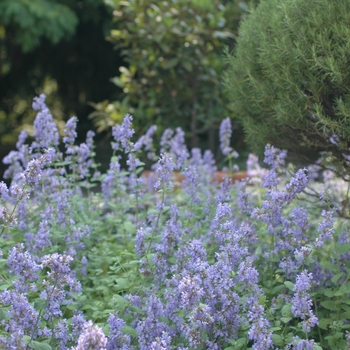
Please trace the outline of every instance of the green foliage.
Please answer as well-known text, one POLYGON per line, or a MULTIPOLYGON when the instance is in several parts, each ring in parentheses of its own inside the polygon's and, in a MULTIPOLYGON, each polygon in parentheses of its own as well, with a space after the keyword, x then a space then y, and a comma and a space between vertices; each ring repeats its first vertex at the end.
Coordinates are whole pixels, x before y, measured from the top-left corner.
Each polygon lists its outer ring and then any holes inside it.
MULTIPOLYGON (((28 96, 16 95, 10 100, 5 101, 12 105, 7 112, 6 103, 0 110, 0 143, 3 145, 13 145, 16 141, 17 137, 21 130, 26 130, 30 136, 33 134, 33 122, 35 115, 31 108, 32 101, 31 94, 28 96)), ((45 93, 48 97, 48 103, 49 103, 53 114, 60 127, 60 131, 63 131, 63 126, 62 121, 64 117, 63 110, 62 100, 57 96, 58 90, 57 82, 53 79, 47 76, 44 80, 41 88, 37 88, 37 91, 45 93)))
POLYGON ((120 75, 111 80, 123 90, 122 100, 109 105, 109 110, 100 111, 93 116, 100 128, 108 125, 108 117, 112 117, 115 121, 121 120, 126 112, 133 113, 136 125, 144 128, 155 122, 161 130, 167 127, 181 126, 189 134, 193 146, 197 144, 199 135, 205 133, 230 112, 220 81, 220 76, 224 69, 223 52, 224 44, 232 44, 240 13, 246 4, 242 1, 233 2, 173 0, 158 2, 150 1, 127 1, 111 0, 106 3, 114 8, 113 12, 116 29, 111 30, 109 40, 122 50, 127 67, 120 67, 120 75), (110 106, 115 107, 111 112, 110 106))
POLYGON ((316 152, 330 152, 330 156, 324 166, 337 164, 338 172, 343 173, 348 172, 348 166, 350 130, 350 97, 349 90, 350 76, 349 72, 350 56, 350 3, 346 0, 333 1, 327 0, 310 1, 298 0, 264 0, 245 17, 240 26, 236 49, 232 55, 228 55, 229 68, 225 76, 225 82, 235 115, 244 127, 247 141, 256 153, 260 153, 267 142, 290 151, 297 161, 309 162, 316 152))
MULTIPOLYGON (((79 1, 73 0, 9 1, 5 0, 0 2, 0 145, 14 145, 21 130, 25 129, 31 134, 33 120, 35 115, 30 108, 34 94, 46 93, 53 115, 59 120, 68 115, 76 114, 86 132, 93 124, 87 120, 87 116, 93 110, 88 105, 88 101, 100 101, 107 98, 115 98, 120 91, 109 81, 110 77, 117 74, 121 59, 119 53, 113 50, 112 44, 106 41, 105 37, 109 33, 112 16, 110 8, 104 5, 103 0, 89 0, 79 1), (34 21, 33 28, 23 29, 22 22, 17 21, 23 11, 28 14, 27 21, 34 21), (75 19, 76 24, 68 28, 70 21, 65 20, 67 14, 75 19), (17 35, 29 35, 28 41, 18 42, 17 35), (57 10, 58 19, 49 17, 57 10), (39 11, 41 17, 35 14, 39 11), (51 34, 54 29, 55 33, 51 34)), ((3 169, 0 164, 0 178, 2 178, 3 169)), ((0 150, 1 157, 5 155, 4 150, 0 150)))
POLYGON ((32 50, 39 45, 42 38, 45 38, 55 44, 64 38, 73 34, 78 23, 78 19, 75 13, 67 6, 59 3, 59 1, 47 0, 3 0, 0 4, 0 25, 11 26, 15 28, 14 34, 15 42, 20 45, 23 51, 27 52, 32 50))

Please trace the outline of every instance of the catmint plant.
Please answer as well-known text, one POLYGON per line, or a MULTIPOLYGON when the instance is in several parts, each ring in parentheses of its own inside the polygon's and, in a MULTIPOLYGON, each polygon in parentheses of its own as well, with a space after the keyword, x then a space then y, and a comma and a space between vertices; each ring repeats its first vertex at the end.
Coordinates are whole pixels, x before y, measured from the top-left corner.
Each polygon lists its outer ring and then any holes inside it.
MULTIPOLYGON (((349 223, 340 208, 346 194, 346 186, 330 172, 323 173, 327 191, 322 191, 318 165, 297 170, 286 164, 286 152, 267 144, 265 151, 265 169, 260 165, 256 156, 250 154, 247 164, 248 179, 234 184, 228 176, 219 184, 214 181, 217 168, 211 151, 187 150, 184 133, 180 128, 164 131, 160 146, 161 152, 157 160, 152 138, 156 130, 154 125, 135 142, 131 115, 126 115, 122 123, 112 128, 112 148, 114 152, 107 172, 101 175, 94 160, 93 132, 87 132, 85 143, 77 144, 77 117, 67 120, 62 137, 62 148, 57 127, 45 103, 45 95, 34 99, 33 107, 38 112, 34 127, 34 141, 28 145, 26 132, 21 133, 15 150, 5 158, 10 186, 0 181, 0 349, 78 349, 121 350, 152 349, 204 350, 239 349, 345 349, 349 346, 348 321, 349 287, 349 223), (143 150, 153 164, 149 167, 155 171, 147 180, 140 174, 144 166, 141 160, 143 150), (174 183, 174 170, 181 174, 183 181, 174 183), (321 201, 318 193, 325 193, 321 201)), ((230 118, 225 118, 220 126, 220 145, 232 171, 236 154, 230 145, 232 133, 230 118)))

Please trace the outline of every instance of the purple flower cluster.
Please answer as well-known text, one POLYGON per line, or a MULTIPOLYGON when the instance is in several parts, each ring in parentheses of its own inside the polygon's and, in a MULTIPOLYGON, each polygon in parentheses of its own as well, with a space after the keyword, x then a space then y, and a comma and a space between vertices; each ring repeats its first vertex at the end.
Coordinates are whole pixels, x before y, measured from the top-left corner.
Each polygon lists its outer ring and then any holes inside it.
MULTIPOLYGON (((96 135, 92 132, 88 132, 85 143, 82 143, 78 146, 69 142, 74 142, 74 138, 76 133, 73 130, 67 129, 67 125, 65 130, 66 134, 65 138, 66 142, 66 154, 65 161, 69 164, 69 168, 72 172, 73 176, 77 176, 79 180, 87 178, 90 174, 90 169, 93 165, 93 161, 92 157, 93 151, 93 136, 96 135)), ((74 127, 74 120, 68 125, 70 128, 74 127)), ((68 123, 73 119, 71 119, 66 123, 68 123)), ((74 177, 72 181, 76 180, 74 177)))
POLYGON ((148 350, 151 343, 157 338, 162 337, 162 332, 170 333, 170 328, 165 323, 159 320, 160 316, 164 315, 164 308, 161 301, 155 296, 151 295, 148 301, 146 309, 146 315, 147 315, 144 319, 139 321, 137 325, 136 330, 138 334, 139 348, 141 350, 148 350))
POLYGON ((314 314, 311 308, 312 306, 312 300, 307 292, 311 289, 311 285, 313 278, 312 274, 307 272, 308 271, 304 271, 297 276, 295 285, 294 286, 294 295, 292 301, 292 312, 294 316, 299 317, 303 320, 302 325, 305 332, 309 333, 314 326, 318 323, 318 318, 314 314))
POLYGON ((66 349, 65 345, 69 339, 67 322, 63 319, 59 320, 62 315, 61 307, 70 303, 69 302, 67 287, 69 288, 69 293, 75 293, 80 291, 80 285, 72 275, 69 265, 71 258, 67 256, 58 254, 46 255, 40 258, 25 251, 24 244, 19 244, 11 249, 7 261, 9 271, 15 278, 12 283, 12 288, 4 290, 0 295, 0 302, 4 307, 9 306, 7 316, 2 322, 5 331, 10 335, 8 338, 4 337, 0 338, 0 344, 6 344, 6 349, 15 348, 22 349, 23 344, 22 339, 24 335, 30 336, 32 340, 41 337, 48 338, 52 336, 56 339, 60 339, 62 349, 66 349), (58 321, 54 329, 39 326, 43 320, 51 322, 58 321), (40 293, 40 298, 34 304, 30 302, 30 296, 34 293, 40 293), (33 307, 41 305, 39 311, 33 307), (41 278, 46 271, 44 279, 41 278))
POLYGON ((4 349, 25 349, 25 346, 23 342, 23 336, 26 334, 37 336, 36 325, 40 314, 33 307, 25 294, 15 290, 12 291, 6 290, 0 294, 0 302, 2 305, 9 306, 9 310, 7 313, 6 321, 2 322, 3 329, 11 335, 7 340, 4 336, 0 341, 5 346, 4 349))
POLYGON ((131 345, 131 336, 127 335, 122 332, 122 327, 126 325, 125 321, 113 314, 111 314, 108 319, 107 322, 109 323, 110 327, 110 332, 106 349, 109 350, 132 350, 133 348, 131 345))
POLYGON ((120 145, 126 153, 128 153, 132 151, 134 147, 134 145, 130 140, 134 133, 135 133, 134 129, 131 128, 132 120, 133 119, 131 115, 127 114, 124 118, 122 125, 117 125, 113 127, 112 132, 113 137, 116 142, 112 143, 112 146, 113 150, 119 150, 120 145))
POLYGON ((285 164, 285 160, 287 155, 286 151, 282 151, 268 144, 267 144, 265 148, 264 156, 265 154, 264 162, 270 166, 270 168, 269 172, 265 175, 263 186, 267 188, 270 187, 275 187, 279 183, 279 179, 277 171, 277 169, 285 164))
POLYGON ((83 331, 79 337, 77 346, 72 348, 72 350, 106 350, 107 343, 107 339, 103 332, 101 328, 93 324, 92 321, 88 321, 84 326, 83 331))
POLYGON ((43 168, 47 165, 51 163, 53 155, 53 151, 52 149, 48 149, 40 158, 31 160, 28 164, 26 169, 22 175, 21 176, 26 184, 27 184, 32 187, 36 187, 41 179, 42 173, 43 168))
POLYGON ((34 134, 35 140, 32 144, 30 149, 33 152, 38 149, 46 149, 52 147, 55 149, 59 146, 59 133, 56 125, 50 112, 45 103, 46 95, 42 94, 38 97, 34 97, 33 108, 34 110, 38 111, 37 115, 34 121, 34 134))
POLYGON ((174 168, 181 169, 185 163, 189 156, 189 152, 185 143, 185 135, 184 131, 180 128, 176 128, 175 135, 173 129, 166 129, 163 134, 160 143, 161 147, 160 151, 162 155, 165 153, 170 154, 173 159, 174 163, 174 168))
POLYGON ((223 154, 223 155, 227 156, 231 153, 232 149, 230 146, 232 131, 231 121, 229 117, 227 117, 221 122, 220 129, 220 147, 223 154))
POLYGON ((147 154, 148 159, 152 160, 156 159, 156 155, 153 149, 153 137, 152 139, 153 134, 157 131, 157 127, 156 125, 152 125, 143 136, 141 136, 134 146, 134 151, 139 151, 143 146, 147 154))
MULTIPOLYGON (((0 305, 5 315, 0 322, 0 349, 33 349, 43 341, 58 349, 134 350, 207 349, 218 350, 230 347, 259 349, 315 349, 318 345, 314 337, 319 314, 313 311, 311 288, 334 286, 334 271, 325 265, 319 253, 334 249, 324 243, 333 240, 335 247, 345 245, 338 261, 332 260, 339 267, 338 284, 346 281, 348 253, 344 251, 350 239, 345 227, 339 238, 334 228, 336 221, 333 212, 324 210, 316 222, 314 212, 298 206, 301 194, 315 177, 302 168, 286 180, 284 166, 287 153, 267 144, 264 161, 271 167, 268 172, 260 167, 257 156, 251 155, 248 160, 248 173, 251 178, 234 185, 228 177, 220 184, 214 182, 216 168, 213 153, 197 149, 187 150, 183 129, 165 130, 161 142, 161 155, 155 165, 154 192, 145 193, 145 183, 137 170, 142 164, 137 157, 142 148, 153 161, 155 154, 152 137, 157 129, 153 126, 133 144, 132 116, 127 115, 121 124, 113 127, 113 150, 125 153, 123 157, 114 154, 108 172, 100 177, 102 193, 86 199, 80 190, 83 179, 88 186, 92 170, 96 170, 93 160, 93 132, 88 132, 85 143, 75 146, 77 118, 73 117, 66 123, 63 139, 65 154, 58 153, 58 136, 57 129, 42 95, 34 100, 33 106, 38 112, 35 127, 35 140, 30 148, 25 145, 26 133, 20 135, 16 152, 7 158, 13 180, 10 188, 0 182, 1 205, 0 222, 3 228, 12 228, 1 237, 0 265, 4 268, 4 286, 0 295, 0 305), (104 295, 93 306, 81 304, 77 295, 83 291, 77 275, 87 288, 89 297, 104 295), (179 170, 184 179, 173 194, 174 170, 179 170), (95 310, 98 304, 109 304, 104 314, 95 310), (90 275, 99 264, 104 265, 98 271, 102 278, 90 275), (110 299, 113 294, 116 301, 125 296, 121 304, 110 299), (104 262, 113 254, 110 266, 104 262), (280 331, 282 321, 286 331, 280 331), (35 189, 31 195, 27 188, 35 189), (12 246, 12 241, 22 242, 12 246)), ((237 155, 231 147, 232 128, 230 118, 225 118, 220 126, 220 148, 229 161, 237 155)))
POLYGON ((334 221, 333 212, 331 211, 324 211, 326 210, 322 211, 321 215, 324 219, 323 220, 318 226, 318 232, 320 233, 315 242, 315 246, 318 247, 322 247, 327 240, 330 241, 333 239, 334 232, 334 228, 333 228, 335 219, 334 221))
POLYGON ((4 174, 4 179, 8 179, 12 178, 14 182, 17 178, 24 170, 27 166, 29 155, 28 145, 24 144, 28 136, 27 132, 22 131, 19 136, 16 145, 18 151, 12 151, 3 159, 3 163, 9 165, 4 174))
POLYGON ((29 252, 25 251, 24 245, 25 244, 21 243, 11 249, 8 256, 7 262, 10 272, 18 278, 18 281, 15 282, 17 290, 21 292, 26 292, 30 289, 30 284, 38 280, 39 279, 38 272, 41 268, 41 265, 37 263, 29 252))
POLYGON ((77 117, 73 116, 67 122, 65 126, 64 131, 63 143, 66 144, 66 148, 67 146, 68 148, 69 144, 73 144, 77 136, 77 134, 76 129, 78 120, 77 117))
POLYGON ((161 154, 161 155, 157 163, 156 170, 158 177, 156 184, 154 185, 154 189, 157 191, 161 189, 168 188, 166 187, 172 188, 174 185, 171 179, 174 169, 174 165, 172 157, 169 154, 165 153, 166 154, 161 154))

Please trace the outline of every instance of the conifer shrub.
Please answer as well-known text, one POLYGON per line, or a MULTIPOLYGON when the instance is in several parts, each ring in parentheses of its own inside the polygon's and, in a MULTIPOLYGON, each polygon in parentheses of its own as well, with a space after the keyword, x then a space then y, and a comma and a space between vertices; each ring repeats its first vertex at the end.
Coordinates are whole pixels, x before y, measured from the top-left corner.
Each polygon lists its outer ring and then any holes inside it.
POLYGON ((316 155, 323 154, 323 167, 333 166, 337 168, 338 173, 345 174, 349 172, 350 151, 349 147, 350 129, 350 2, 346 0, 333 1, 327 0, 283 0, 263 0, 242 20, 235 51, 228 55, 228 68, 225 74, 225 84, 237 118, 243 125, 248 143, 257 154, 268 142, 278 147, 289 150, 289 154, 298 162, 310 162, 316 155))

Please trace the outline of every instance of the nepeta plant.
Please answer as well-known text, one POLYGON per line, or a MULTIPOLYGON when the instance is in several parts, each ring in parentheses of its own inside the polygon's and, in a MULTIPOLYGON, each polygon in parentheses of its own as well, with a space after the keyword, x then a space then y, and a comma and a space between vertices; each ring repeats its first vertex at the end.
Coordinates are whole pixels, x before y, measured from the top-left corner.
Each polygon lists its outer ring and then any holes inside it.
MULTIPOLYGON (((107 174, 99 174, 94 158, 93 132, 89 132, 84 143, 76 145, 77 118, 73 117, 67 122, 62 140, 64 147, 60 148, 57 128, 42 96, 33 101, 38 114, 35 124, 34 141, 26 145, 26 133, 21 133, 16 149, 4 160, 9 166, 6 176, 11 179, 11 184, 0 183, 0 266, 1 270, 0 307, 0 347, 6 349, 105 349, 110 350, 191 349, 346 349, 349 345, 349 259, 350 239, 347 221, 328 206, 330 197, 315 201, 313 195, 319 190, 315 166, 295 171, 284 164, 287 153, 267 144, 264 160, 270 169, 262 168, 256 156, 250 155, 247 163, 249 178, 234 184, 228 176, 221 184, 215 182, 216 167, 212 153, 186 149, 182 130, 166 130, 161 139, 161 153, 156 161, 152 137, 156 127, 152 127, 134 143, 131 116, 127 115, 122 124, 113 128, 113 154, 107 174), (152 176, 143 176, 142 150, 154 161, 152 176), (178 170, 184 181, 178 182, 173 174, 178 170), (100 191, 93 188, 100 183, 100 191)), ((221 130, 222 146, 232 173, 235 154, 230 147, 230 122, 225 118, 221 130)), ((326 174, 328 191, 346 196, 347 186, 326 174)))

